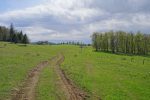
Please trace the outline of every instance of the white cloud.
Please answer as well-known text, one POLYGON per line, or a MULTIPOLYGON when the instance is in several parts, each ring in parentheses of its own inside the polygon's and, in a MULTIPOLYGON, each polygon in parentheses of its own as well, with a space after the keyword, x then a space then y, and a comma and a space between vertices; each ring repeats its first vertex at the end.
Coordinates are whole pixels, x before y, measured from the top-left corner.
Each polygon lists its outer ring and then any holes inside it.
POLYGON ((121 0, 123 1, 117 0, 104 1, 102 0, 47 0, 47 2, 42 3, 38 5, 31 7, 18 10, 11 11, 3 13, 0 14, 0 24, 7 25, 9 25, 12 21, 20 31, 21 30, 22 30, 29 35, 29 36, 32 41, 43 40, 54 40, 52 39, 59 40, 75 40, 90 39, 90 34, 96 31, 120 30, 125 30, 129 31, 143 29, 143 31, 147 31, 150 26, 150 14, 149 12, 145 13, 143 10, 145 5, 147 4, 148 0, 127 0, 127 3, 125 2, 126 0, 121 0), (133 9, 132 13, 129 11, 133 9), (117 5, 120 4, 122 5, 117 5))
POLYGON ((132 19, 132 20, 135 25, 139 25, 143 27, 150 27, 150 14, 135 14, 132 19))
POLYGON ((25 31, 24 32, 29 34, 30 35, 37 35, 42 33, 44 36, 44 34, 55 33, 57 31, 46 28, 37 26, 31 26, 29 27, 16 27, 21 30, 21 29, 25 31))
POLYGON ((45 16, 52 16, 61 20, 70 21, 84 20, 88 18, 92 18, 94 16, 102 15, 106 13, 103 11, 98 10, 93 8, 88 8, 88 4, 90 4, 91 0, 59 0, 51 0, 45 4, 38 5, 34 7, 27 8, 19 10, 7 12, 0 15, 1 22, 2 21, 6 21, 26 19, 32 19, 41 18, 45 16))
POLYGON ((95 22, 88 25, 84 25, 83 28, 83 30, 86 30, 86 32, 90 32, 91 34, 96 31, 102 31, 117 30, 132 31, 138 31, 140 30, 145 31, 143 30, 147 31, 148 28, 149 30, 150 24, 150 14, 145 14, 138 13, 134 14, 125 15, 127 16, 125 17, 124 18, 125 14, 119 14, 119 17, 116 17, 114 14, 114 17, 107 19, 95 22))
POLYGON ((86 30, 90 32, 91 33, 95 32, 96 31, 103 31, 116 30, 120 30, 124 28, 124 29, 129 28, 132 24, 128 21, 120 19, 106 19, 108 20, 104 20, 89 24, 90 25, 85 25, 83 29, 84 30, 86 30))
MULTIPOLYGON (((76 24, 76 25, 83 22, 86 22, 93 19, 98 16, 102 16, 108 13, 104 11, 99 9, 89 7, 92 1, 92 0, 51 0, 43 4, 28 8, 12 11, 4 13, 0 15, 0 22, 9 23, 13 21, 16 24, 18 22, 20 26, 20 23, 25 24, 25 23, 29 24, 29 25, 22 27, 18 27, 18 29, 22 30, 29 35, 30 38, 34 40, 43 39, 48 39, 55 38, 65 39, 71 36, 73 40, 74 39, 78 39, 83 37, 80 30, 76 29, 70 29, 69 31, 63 32, 57 30, 57 25, 59 25, 59 23, 63 23, 62 27, 66 27, 70 25, 68 24, 76 24), (48 27, 43 27, 45 26, 52 25, 50 20, 54 21, 55 27, 56 25, 55 29, 52 29, 48 27), (49 23, 49 24, 46 23, 50 22, 49 23), (45 24, 47 25, 42 25, 45 24), (46 38, 45 36, 46 33, 46 38)), ((83 36, 86 37, 87 39, 87 36, 83 36)), ((81 25, 77 26, 80 27, 80 26, 81 25)))
POLYGON ((44 34, 28 34, 31 39, 32 37, 32 41, 37 41, 42 39, 43 40, 47 40, 45 41, 50 40, 52 41, 53 40, 58 40, 63 41, 64 40, 75 41, 79 41, 77 40, 83 41, 87 39, 89 37, 85 36, 85 34, 76 30, 73 30, 67 33, 57 32, 55 31, 54 33, 44 34))

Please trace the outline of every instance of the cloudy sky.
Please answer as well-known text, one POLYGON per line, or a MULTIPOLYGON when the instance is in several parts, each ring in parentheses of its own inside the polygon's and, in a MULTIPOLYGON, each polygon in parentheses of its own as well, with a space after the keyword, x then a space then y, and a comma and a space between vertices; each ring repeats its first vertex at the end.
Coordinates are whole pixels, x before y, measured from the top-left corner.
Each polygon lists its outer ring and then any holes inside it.
POLYGON ((12 22, 18 30, 22 30, 26 33, 27 33, 31 41, 45 40, 52 41, 61 41, 72 40, 77 41, 90 42, 90 36, 93 32, 98 31, 121 30, 128 31, 132 31, 134 32, 139 31, 147 33, 150 32, 150 0, 0 0, 0 25, 2 25, 9 26, 12 22))

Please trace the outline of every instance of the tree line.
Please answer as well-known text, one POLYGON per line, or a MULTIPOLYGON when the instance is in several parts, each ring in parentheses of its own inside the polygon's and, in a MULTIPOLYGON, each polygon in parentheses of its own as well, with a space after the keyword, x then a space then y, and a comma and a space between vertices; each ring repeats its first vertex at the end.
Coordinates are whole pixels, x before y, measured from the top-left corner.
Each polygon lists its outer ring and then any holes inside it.
POLYGON ((90 44, 86 44, 82 42, 76 41, 70 41, 66 42, 61 42, 57 44, 64 45, 75 45, 79 46, 83 45, 84 46, 88 46, 90 44))
POLYGON ((76 43, 76 41, 72 41, 62 42, 57 43, 46 41, 36 41, 38 42, 34 42, 33 44, 44 45, 71 45, 82 46, 80 45, 85 46, 90 46, 92 44, 86 44, 82 42, 77 41, 76 43))
POLYGON ((22 31, 19 31, 15 30, 13 24, 12 25, 11 23, 10 28, 4 27, 6 26, 0 26, 0 41, 5 41, 15 43, 19 43, 28 44, 29 42, 28 36, 25 34, 24 35, 22 31))
POLYGON ((144 34, 140 32, 134 33, 130 32, 129 34, 129 32, 119 31, 113 32, 115 31, 111 31, 107 32, 97 32, 93 33, 92 38, 92 43, 93 47, 97 50, 95 51, 102 51, 109 52, 111 51, 113 53, 120 53, 133 54, 137 54, 144 55, 148 54, 148 53, 150 49, 150 35, 148 34, 144 34))

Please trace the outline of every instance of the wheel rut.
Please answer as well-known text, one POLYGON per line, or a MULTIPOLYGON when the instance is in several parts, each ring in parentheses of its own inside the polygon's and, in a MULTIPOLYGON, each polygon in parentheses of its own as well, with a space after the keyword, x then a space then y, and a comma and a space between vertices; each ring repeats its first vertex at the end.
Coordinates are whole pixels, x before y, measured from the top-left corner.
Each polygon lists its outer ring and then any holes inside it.
POLYGON ((35 100, 36 95, 35 91, 36 93, 35 89, 39 79, 39 75, 44 67, 48 65, 48 61, 44 61, 40 63, 35 67, 35 68, 30 71, 29 72, 26 79, 21 87, 18 88, 20 89, 13 89, 12 91, 12 95, 10 100, 35 100))
POLYGON ((61 89, 63 90, 67 100, 86 100, 88 97, 87 93, 86 93, 78 87, 69 79, 65 73, 61 68, 60 65, 64 60, 65 59, 63 55, 61 54, 57 56, 52 60, 54 60, 53 63, 54 61, 53 65, 57 75, 58 75, 59 78, 60 76, 60 80, 59 84, 61 88, 62 87, 61 89))
POLYGON ((35 68, 28 72, 27 77, 22 85, 23 86, 21 86, 17 89, 13 89, 12 92, 10 100, 36 100, 36 87, 39 80, 40 73, 41 73, 43 68, 45 68, 48 64, 52 65, 56 74, 59 78, 59 84, 61 88, 60 87, 59 91, 63 91, 63 92, 65 96, 66 100, 85 100, 89 97, 86 92, 85 92, 78 87, 69 79, 65 73, 61 68, 60 65, 64 60, 65 59, 63 55, 61 54, 56 55, 58 56, 53 57, 48 61, 44 61, 40 63, 36 66, 35 67, 35 68))

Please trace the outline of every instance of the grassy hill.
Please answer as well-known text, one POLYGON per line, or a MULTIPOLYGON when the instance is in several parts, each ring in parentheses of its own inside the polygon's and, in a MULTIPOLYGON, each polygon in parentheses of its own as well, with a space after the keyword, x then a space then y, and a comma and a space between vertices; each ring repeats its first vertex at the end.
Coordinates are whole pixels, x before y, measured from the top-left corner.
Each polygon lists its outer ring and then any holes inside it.
MULTIPOLYGON (((49 45, 30 45, 26 46, 19 44, 12 44, 4 42, 0 42, 0 100, 4 100, 11 97, 11 90, 18 87, 24 80, 26 76, 28 71, 35 67, 41 61, 49 59, 54 56, 61 52, 65 57, 65 59, 61 66, 62 69, 69 78, 71 80, 81 89, 87 92, 90 100, 95 100, 100 98, 103 100, 148 100, 150 97, 150 56, 135 56, 119 55, 107 53, 99 52, 94 52, 91 47, 86 47, 81 50, 78 46, 66 45, 51 46, 49 45), (142 63, 144 59, 144 64, 142 63)), ((40 79, 36 89, 37 93, 36 95, 38 100, 56 100, 60 98, 63 94, 57 85, 58 78, 53 70, 52 64, 44 69, 40 75, 40 79)))

